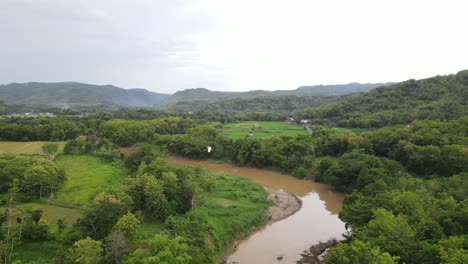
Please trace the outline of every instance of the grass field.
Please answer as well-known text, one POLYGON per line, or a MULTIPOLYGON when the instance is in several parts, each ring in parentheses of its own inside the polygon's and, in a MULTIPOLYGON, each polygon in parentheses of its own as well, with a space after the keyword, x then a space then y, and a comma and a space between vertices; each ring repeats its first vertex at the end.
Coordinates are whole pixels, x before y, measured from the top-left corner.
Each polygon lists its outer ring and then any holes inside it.
POLYGON ((256 138, 263 138, 279 136, 293 136, 301 135, 306 133, 303 127, 298 125, 288 125, 281 122, 259 121, 249 121, 245 122, 229 124, 224 125, 219 131, 227 137, 234 139, 238 139, 243 138, 251 134, 256 138))
POLYGON ((57 201, 70 204, 85 205, 90 204, 97 194, 110 188, 123 184, 127 172, 123 165, 106 163, 96 157, 83 155, 62 155, 56 159, 56 163, 65 170, 65 174, 67 178, 65 185, 61 188, 57 194, 57 201))
POLYGON ((222 256, 227 245, 236 239, 241 238, 250 232, 252 227, 257 225, 264 221, 265 213, 270 205, 270 203, 267 199, 267 193, 262 186, 250 180, 245 178, 226 175, 215 174, 216 180, 216 186, 213 191, 202 193, 203 206, 196 209, 200 211, 201 215, 207 215, 206 219, 207 223, 210 227, 210 234, 217 252, 222 256))
MULTIPOLYGON (((41 148, 43 144, 48 143, 47 141, 38 141, 22 142, 0 141, 0 154, 42 154, 42 152, 41 148)), ((65 142, 52 142, 59 144, 59 152, 62 151, 65 144, 65 142)))
MULTIPOLYGON (((77 219, 81 216, 82 210, 78 209, 68 208, 49 204, 40 202, 30 202, 32 203, 27 203, 16 205, 14 207, 12 218, 12 223, 17 224, 16 217, 16 212, 20 210, 30 209, 33 210, 42 210, 43 214, 41 220, 43 220, 50 226, 51 230, 55 230, 57 221, 62 218, 65 220, 68 225, 75 223, 77 219)), ((3 211, 7 208, 3 206, 0 210, 3 211)))

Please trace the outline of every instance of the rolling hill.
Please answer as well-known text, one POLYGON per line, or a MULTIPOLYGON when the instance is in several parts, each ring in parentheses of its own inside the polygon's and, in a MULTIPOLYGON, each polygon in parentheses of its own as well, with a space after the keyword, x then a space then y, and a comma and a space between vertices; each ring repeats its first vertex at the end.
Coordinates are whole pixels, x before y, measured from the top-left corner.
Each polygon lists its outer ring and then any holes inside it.
MULTIPOLYGON (((74 82, 46 83, 32 82, 28 83, 14 83, 6 85, 0 85, 0 99, 7 104, 52 106, 64 108, 93 107, 99 109, 106 106, 123 107, 156 107, 162 109, 189 109, 194 107, 203 109, 208 103, 221 102, 218 107, 235 104, 238 99, 251 100, 241 105, 252 105, 257 97, 262 102, 271 98, 275 102, 280 100, 282 104, 289 101, 298 101, 296 97, 325 97, 338 96, 361 92, 365 92, 390 83, 383 83, 365 84, 353 83, 341 85, 302 86, 294 90, 280 90, 274 91, 258 90, 243 92, 233 92, 213 91, 203 88, 188 89, 177 92, 171 95, 152 92, 144 89, 125 89, 110 85, 96 85, 74 82), (284 100, 278 99, 285 96, 284 100), (183 106, 184 102, 188 105, 183 106)), ((315 103, 309 104, 299 98, 300 104, 295 103, 283 108, 288 112, 293 105, 301 107, 318 105, 314 102, 331 101, 327 99, 316 99, 309 99, 315 103)))
POLYGON ((317 107, 323 105, 341 101, 349 96, 304 96, 286 95, 284 96, 266 96, 250 98, 235 98, 223 99, 215 101, 194 100, 192 101, 181 101, 167 107, 168 110, 181 113, 186 113, 190 112, 196 114, 212 112, 210 113, 229 114, 243 114, 261 112, 277 113, 289 115, 295 111, 309 107, 317 107))
POLYGON ((367 92, 378 87, 392 84, 390 83, 371 83, 367 84, 353 83, 348 84, 332 85, 302 86, 294 90, 278 90, 274 91, 258 90, 243 92, 230 92, 212 91, 205 88, 186 89, 186 90, 176 92, 163 102, 160 107, 165 107, 176 104, 180 102, 205 101, 212 102, 221 100, 240 99, 249 99, 261 97, 290 96, 337 96, 360 92, 367 92))
POLYGON ((344 101, 318 107, 313 107, 305 109, 301 117, 313 119, 322 122, 328 122, 347 127, 361 127, 365 128, 399 124, 408 124, 414 120, 429 119, 448 120, 455 119, 468 114, 468 70, 464 70, 452 75, 440 76, 419 80, 410 80, 384 87, 380 87, 365 94, 355 95, 344 101))
POLYGON ((23 104, 56 106, 66 108, 78 105, 102 105, 106 104, 123 106, 146 107, 151 107, 159 104, 166 99, 170 95, 151 92, 144 89, 125 89, 110 85, 94 85, 75 82, 45 83, 31 82, 29 83, 14 83, 6 85, 0 85, 0 99, 9 104, 23 104))

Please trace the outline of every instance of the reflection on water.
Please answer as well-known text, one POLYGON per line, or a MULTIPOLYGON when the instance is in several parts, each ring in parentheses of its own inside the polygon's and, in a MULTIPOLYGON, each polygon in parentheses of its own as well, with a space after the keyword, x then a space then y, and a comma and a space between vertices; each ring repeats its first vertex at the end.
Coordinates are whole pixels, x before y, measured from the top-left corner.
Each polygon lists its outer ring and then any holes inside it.
POLYGON ((293 263, 300 258, 300 254, 313 244, 333 237, 340 238, 345 231, 344 223, 337 216, 342 207, 343 195, 333 191, 326 185, 296 178, 273 171, 253 168, 239 167, 233 165, 201 160, 193 160, 177 157, 169 157, 169 162, 175 164, 201 167, 212 172, 223 173, 242 176, 253 180, 265 186, 284 190, 299 196, 303 203, 302 207, 297 213, 281 221, 269 225, 252 235, 240 244, 237 251, 229 257, 228 262, 237 262, 241 264, 249 264, 293 263), (284 258, 280 261, 276 258, 280 256, 284 258))

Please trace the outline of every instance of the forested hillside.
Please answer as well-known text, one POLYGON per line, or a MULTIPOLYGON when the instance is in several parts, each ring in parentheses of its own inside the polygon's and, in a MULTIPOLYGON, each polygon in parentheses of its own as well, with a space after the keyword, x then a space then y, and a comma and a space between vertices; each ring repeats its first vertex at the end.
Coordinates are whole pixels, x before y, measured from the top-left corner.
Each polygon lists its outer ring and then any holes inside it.
POLYGON ((273 97, 240 98, 221 100, 213 102, 209 102, 201 100, 197 101, 188 101, 180 102, 168 107, 168 110, 185 113, 190 112, 196 114, 211 113, 234 114, 243 114, 259 112, 279 113, 288 115, 299 109, 313 106, 315 107, 342 100, 347 97, 315 96, 277 96, 273 97))
POLYGON ((31 83, 14 83, 6 85, 0 85, 0 99, 9 104, 19 104, 42 105, 57 106, 66 108, 81 105, 104 105, 109 104, 113 105, 126 106, 153 107, 151 106, 159 104, 170 95, 151 92, 144 89, 125 89, 110 85, 95 85, 73 82, 51 83, 41 83, 33 82, 31 83))
POLYGON ((302 96, 337 96, 361 92, 367 92, 377 87, 389 85, 391 83, 371 83, 367 84, 353 83, 348 84, 332 85, 302 86, 294 90, 279 90, 273 91, 259 90, 255 90, 244 92, 231 92, 211 91, 204 88, 188 89, 181 91, 175 93, 161 105, 167 107, 182 102, 190 102, 194 101, 199 103, 199 101, 212 102, 222 100, 243 99, 247 99, 267 97, 279 97, 302 96))
POLYGON ((385 125, 407 124, 415 120, 430 119, 450 120, 468 114, 468 70, 464 70, 454 75, 441 76, 420 80, 410 80, 385 87, 378 88, 366 94, 359 95, 342 102, 317 108, 313 107, 307 108, 301 113, 303 117, 326 123, 331 123, 346 127, 361 127, 366 128, 387 126, 385 125))
MULTIPOLYGON (((90 111, 114 110, 120 107, 155 107, 180 111, 195 111, 203 109, 213 102, 219 102, 214 109, 222 109, 227 106, 226 113, 239 112, 239 107, 233 107, 232 104, 238 104, 237 100, 246 99, 240 103, 250 112, 258 111, 279 112, 289 112, 309 106, 317 106, 332 100, 327 97, 337 96, 360 92, 367 92, 386 83, 365 84, 353 83, 341 85, 302 86, 294 90, 281 90, 275 91, 257 90, 245 92, 233 92, 211 91, 205 88, 189 89, 177 92, 172 95, 157 93, 142 89, 125 89, 110 85, 94 85, 75 82, 45 83, 32 82, 30 83, 14 83, 6 85, 0 85, 0 99, 9 105, 18 105, 35 106, 34 110, 40 106, 67 108, 90 111), (254 98, 258 98, 260 106, 254 105, 254 98), (296 97, 310 97, 302 101, 296 97), (326 97, 324 100, 314 97, 326 97), (264 105, 270 103, 270 108, 264 105), (279 108, 273 104, 280 104, 279 108)), ((19 110, 26 107, 16 108, 19 110)), ((5 112, 1 107, 0 111, 5 112)))

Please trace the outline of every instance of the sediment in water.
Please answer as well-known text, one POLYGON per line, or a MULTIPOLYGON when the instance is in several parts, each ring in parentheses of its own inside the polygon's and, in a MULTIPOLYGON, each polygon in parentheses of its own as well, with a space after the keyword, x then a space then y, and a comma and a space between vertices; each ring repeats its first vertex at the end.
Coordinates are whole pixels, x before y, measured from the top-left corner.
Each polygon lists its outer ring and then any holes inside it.
MULTIPOLYGON (((267 191, 269 200, 273 202, 273 203, 269 210, 268 220, 261 225, 253 228, 251 233, 244 239, 246 239, 256 233, 256 231, 260 230, 266 226, 282 220, 287 218, 295 213, 301 209, 302 202, 297 196, 282 190, 278 190, 268 187, 264 187, 267 191)), ((228 257, 237 250, 237 246, 239 245, 242 240, 236 240, 226 249, 225 256, 222 263, 227 264, 231 264, 227 260, 228 257)))

